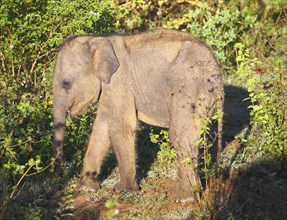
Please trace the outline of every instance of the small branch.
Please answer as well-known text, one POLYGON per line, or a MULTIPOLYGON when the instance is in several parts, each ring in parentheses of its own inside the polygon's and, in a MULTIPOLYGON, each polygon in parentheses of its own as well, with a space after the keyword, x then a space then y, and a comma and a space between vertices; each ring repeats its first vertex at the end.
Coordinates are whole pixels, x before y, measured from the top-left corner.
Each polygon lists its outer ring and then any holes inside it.
MULTIPOLYGON (((38 52, 36 57, 33 62, 29 72, 30 72, 31 75, 34 71, 37 64, 40 59, 44 57, 49 55, 49 54, 54 51, 52 50, 53 51, 48 51, 45 53, 41 55, 41 54, 47 46, 49 41, 52 37, 56 30, 56 29, 52 31, 50 31, 48 39, 44 42, 42 44, 38 52)), ((36 85, 37 78, 37 74, 35 72, 34 74, 34 85, 36 85)))
POLYGON ((54 164, 54 159, 50 162, 51 163, 46 166, 46 167, 39 171, 29 174, 26 175, 27 177, 32 176, 36 174, 38 174, 46 170, 51 166, 54 164))
POLYGON ((35 164, 34 164, 32 165, 31 165, 21 177, 17 183, 15 187, 14 185, 14 189, 11 194, 9 198, 12 199, 13 199, 13 197, 18 187, 24 178, 35 164))
POLYGON ((15 68, 14 59, 12 62, 11 69, 12 75, 14 78, 15 74, 15 68))
POLYGON ((2 63, 2 68, 4 73, 6 73, 5 61, 5 57, 3 53, 1 52, 0 51, 0 55, 2 63))

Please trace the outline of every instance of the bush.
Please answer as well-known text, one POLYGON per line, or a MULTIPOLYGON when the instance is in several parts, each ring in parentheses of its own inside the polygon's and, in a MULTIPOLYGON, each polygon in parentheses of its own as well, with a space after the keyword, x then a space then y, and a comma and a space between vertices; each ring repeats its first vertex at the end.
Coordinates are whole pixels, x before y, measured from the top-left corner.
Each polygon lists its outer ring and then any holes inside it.
POLYGON ((249 57, 248 51, 244 50, 243 46, 239 44, 236 47, 238 51, 237 61, 239 66, 238 73, 247 83, 249 97, 245 99, 250 101, 250 111, 252 130, 253 131, 248 143, 254 150, 258 154, 265 154, 265 157, 281 161, 284 169, 284 161, 286 161, 287 155, 287 131, 286 133, 287 124, 286 120, 287 114, 287 94, 286 90, 287 80, 287 73, 282 61, 280 59, 273 67, 273 71, 268 74, 270 77, 267 82, 262 82, 262 76, 255 71, 257 66, 263 64, 249 57))

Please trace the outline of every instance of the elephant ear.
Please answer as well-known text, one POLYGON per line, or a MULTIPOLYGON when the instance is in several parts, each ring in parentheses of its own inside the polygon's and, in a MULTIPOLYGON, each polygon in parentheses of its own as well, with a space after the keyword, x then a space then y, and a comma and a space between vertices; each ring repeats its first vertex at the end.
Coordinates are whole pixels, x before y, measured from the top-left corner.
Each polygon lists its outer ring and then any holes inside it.
POLYGON ((113 47, 111 43, 108 39, 98 37, 95 39, 93 39, 90 43, 93 53, 92 60, 92 64, 93 72, 98 79, 107 84, 109 84, 111 79, 112 74, 118 69, 119 65, 118 59, 117 58, 113 47))

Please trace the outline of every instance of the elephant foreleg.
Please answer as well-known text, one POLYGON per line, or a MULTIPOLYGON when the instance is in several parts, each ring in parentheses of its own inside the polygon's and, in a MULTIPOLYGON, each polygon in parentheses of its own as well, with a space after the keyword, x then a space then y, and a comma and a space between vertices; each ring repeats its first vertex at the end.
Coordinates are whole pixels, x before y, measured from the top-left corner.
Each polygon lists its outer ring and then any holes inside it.
POLYGON ((109 135, 109 128, 107 118, 104 112, 99 109, 96 119, 94 123, 92 132, 84 159, 83 170, 82 170, 80 183, 83 190, 99 190, 100 186, 97 180, 97 178, 101 170, 102 163, 106 156, 110 147, 110 143, 111 143, 109 135))

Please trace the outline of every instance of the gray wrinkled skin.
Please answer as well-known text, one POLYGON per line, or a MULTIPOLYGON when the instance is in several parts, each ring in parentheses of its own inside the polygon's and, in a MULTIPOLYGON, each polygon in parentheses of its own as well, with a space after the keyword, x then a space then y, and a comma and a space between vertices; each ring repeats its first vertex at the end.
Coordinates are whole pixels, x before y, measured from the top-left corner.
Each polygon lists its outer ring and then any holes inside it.
POLYGON ((100 188, 97 179, 104 159, 110 147, 114 149, 118 163, 120 175, 120 182, 114 187, 118 191, 139 189, 136 179, 136 162, 135 131, 138 120, 157 126, 169 128, 171 143, 177 152, 177 182, 174 188, 175 198, 183 200, 193 198, 192 189, 201 185, 197 171, 198 147, 196 143, 199 138, 202 121, 217 108, 222 109, 224 96, 221 70, 212 53, 207 46, 195 38, 182 32, 167 30, 155 30, 135 35, 127 36, 108 36, 104 37, 90 36, 78 36, 67 39, 59 50, 56 61, 53 83, 54 105, 54 118, 55 130, 54 137, 56 164, 61 164, 63 156, 63 144, 65 128, 65 118, 68 111, 73 116, 85 113, 91 104, 98 103, 98 110, 85 157, 79 185, 86 190, 96 190, 100 188), (190 157, 193 165, 184 161, 190 157))

